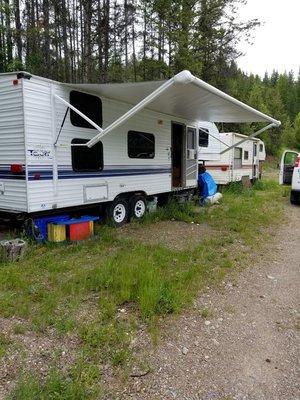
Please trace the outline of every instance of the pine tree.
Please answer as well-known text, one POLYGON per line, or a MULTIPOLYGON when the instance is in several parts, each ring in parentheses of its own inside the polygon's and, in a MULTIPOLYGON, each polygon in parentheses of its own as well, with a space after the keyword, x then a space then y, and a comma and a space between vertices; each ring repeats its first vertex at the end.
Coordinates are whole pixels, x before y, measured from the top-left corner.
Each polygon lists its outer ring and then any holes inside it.
MULTIPOLYGON (((282 121, 283 125, 262 136, 266 139, 268 152, 276 153, 281 145, 289 145, 294 141, 299 144, 300 74, 295 78, 292 72, 281 74, 274 70, 271 74, 266 73, 263 79, 256 75, 246 75, 236 66, 236 60, 239 56, 238 44, 242 37, 251 40, 251 31, 259 25, 257 20, 240 21, 237 17, 237 7, 242 0, 0 0, 0 72, 25 69, 32 73, 63 81, 86 82, 116 82, 167 79, 183 69, 188 69, 201 78, 213 84, 237 98, 282 121)), ((231 124, 226 128, 244 133, 250 133, 263 125, 257 124, 231 124)))
POLYGON ((295 146, 299 151, 300 149, 300 112, 299 112, 296 117, 294 122, 295 140, 295 146))

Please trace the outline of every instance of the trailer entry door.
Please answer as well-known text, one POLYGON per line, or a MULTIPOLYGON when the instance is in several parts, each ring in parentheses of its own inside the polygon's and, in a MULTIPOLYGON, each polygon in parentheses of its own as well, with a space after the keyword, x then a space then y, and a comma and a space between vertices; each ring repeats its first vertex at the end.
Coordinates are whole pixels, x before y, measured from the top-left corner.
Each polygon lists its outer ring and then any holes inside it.
POLYGON ((253 175, 253 179, 254 179, 258 178, 259 166, 258 148, 257 143, 253 143, 253 175))
POLYGON ((195 127, 187 127, 186 134, 186 150, 185 173, 185 186, 190 186, 194 185, 197 178, 198 163, 197 156, 197 151, 196 151, 198 143, 197 142, 197 131, 195 127))
POLYGON ((183 187, 183 166, 184 156, 183 152, 184 148, 184 136, 185 127, 183 124, 172 122, 171 135, 171 143, 172 165, 172 187, 183 187))

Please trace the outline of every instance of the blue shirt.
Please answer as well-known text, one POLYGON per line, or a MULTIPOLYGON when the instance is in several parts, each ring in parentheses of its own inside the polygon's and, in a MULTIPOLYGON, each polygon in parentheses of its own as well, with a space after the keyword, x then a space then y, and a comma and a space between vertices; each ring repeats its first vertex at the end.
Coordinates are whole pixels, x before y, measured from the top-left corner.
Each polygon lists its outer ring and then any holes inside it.
POLYGON ((211 175, 207 172, 205 172, 201 174, 198 174, 198 183, 200 194, 202 197, 206 198, 206 197, 214 195, 217 191, 217 186, 211 175))

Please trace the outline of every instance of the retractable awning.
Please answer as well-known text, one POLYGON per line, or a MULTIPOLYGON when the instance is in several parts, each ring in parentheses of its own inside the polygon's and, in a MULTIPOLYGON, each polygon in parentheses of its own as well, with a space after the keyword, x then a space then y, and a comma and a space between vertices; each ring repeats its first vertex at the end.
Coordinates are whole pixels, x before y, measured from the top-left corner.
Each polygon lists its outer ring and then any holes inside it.
MULTIPOLYGON (((167 81, 115 84, 65 84, 75 89, 92 93, 110 99, 121 101, 132 105, 128 112, 121 116, 109 126, 103 129, 94 125, 99 132, 96 136, 86 144, 90 147, 93 145, 105 135, 130 118, 139 111, 145 108, 154 111, 189 120, 201 120, 213 122, 235 123, 250 122, 268 122, 270 126, 279 126, 281 122, 247 105, 206 83, 193 75, 188 71, 183 71, 167 81)), ((78 111, 67 102, 56 95, 54 96, 76 111, 78 111)))

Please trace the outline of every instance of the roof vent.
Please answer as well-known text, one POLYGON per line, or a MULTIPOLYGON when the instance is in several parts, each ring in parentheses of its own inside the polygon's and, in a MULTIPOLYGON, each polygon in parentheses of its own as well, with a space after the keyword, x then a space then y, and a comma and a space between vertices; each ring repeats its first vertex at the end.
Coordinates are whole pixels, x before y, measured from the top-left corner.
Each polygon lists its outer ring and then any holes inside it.
POLYGON ((23 79, 21 78, 25 79, 30 80, 32 76, 30 74, 23 72, 21 72, 17 74, 17 79, 23 79))

